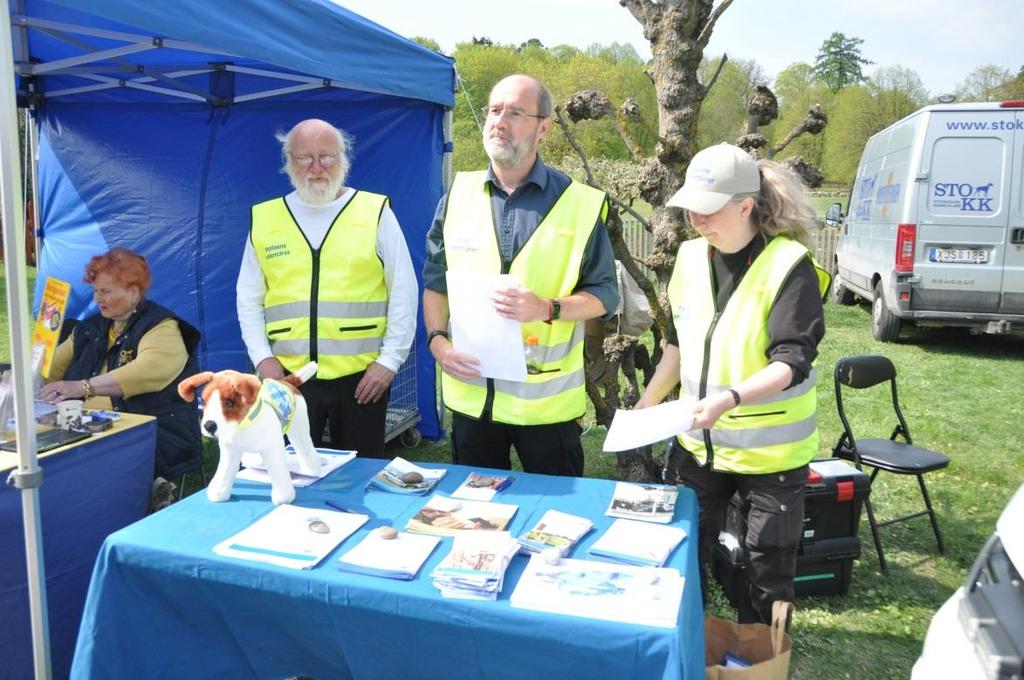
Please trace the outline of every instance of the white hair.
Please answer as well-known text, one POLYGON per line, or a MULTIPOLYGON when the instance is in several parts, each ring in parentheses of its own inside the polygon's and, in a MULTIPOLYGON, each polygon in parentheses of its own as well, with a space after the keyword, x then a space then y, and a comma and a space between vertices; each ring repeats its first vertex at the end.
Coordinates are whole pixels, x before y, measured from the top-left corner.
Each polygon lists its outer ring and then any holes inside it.
MULTIPOLYGON (((340 129, 322 120, 336 137, 339 153, 338 166, 339 170, 340 186, 344 186, 351 166, 351 152, 353 144, 352 136, 340 129)), ((295 186, 295 180, 290 165, 290 153, 294 135, 298 127, 307 121, 302 121, 286 132, 278 131, 275 135, 276 140, 281 144, 282 164, 280 172, 287 175, 295 186)))

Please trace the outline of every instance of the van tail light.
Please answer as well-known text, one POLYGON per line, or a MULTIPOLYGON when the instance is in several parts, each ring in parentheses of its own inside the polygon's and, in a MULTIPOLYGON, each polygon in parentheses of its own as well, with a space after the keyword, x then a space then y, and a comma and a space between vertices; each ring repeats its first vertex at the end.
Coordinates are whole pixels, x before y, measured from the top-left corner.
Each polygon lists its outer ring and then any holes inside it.
POLYGON ((916 245, 916 224, 899 224, 897 228, 897 235, 895 259, 895 271, 899 273, 913 273, 915 247, 916 245))
POLYGON ((1024 108, 1024 100, 1009 100, 1000 102, 999 105, 1002 108, 1024 108))

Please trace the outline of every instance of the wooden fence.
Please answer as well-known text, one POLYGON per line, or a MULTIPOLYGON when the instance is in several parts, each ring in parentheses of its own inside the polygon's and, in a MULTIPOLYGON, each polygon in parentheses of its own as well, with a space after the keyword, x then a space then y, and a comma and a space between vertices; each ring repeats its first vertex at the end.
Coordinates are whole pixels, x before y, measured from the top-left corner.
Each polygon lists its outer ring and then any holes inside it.
MULTIPOLYGON (((651 235, 638 220, 628 215, 622 217, 623 227, 623 235, 626 245, 635 258, 644 258, 650 254, 653 248, 653 240, 651 235)), ((834 276, 834 256, 840 230, 821 225, 813 234, 814 244, 814 256, 819 263, 834 276)), ((650 276, 655 276, 652 270, 641 264, 642 269, 650 276)))

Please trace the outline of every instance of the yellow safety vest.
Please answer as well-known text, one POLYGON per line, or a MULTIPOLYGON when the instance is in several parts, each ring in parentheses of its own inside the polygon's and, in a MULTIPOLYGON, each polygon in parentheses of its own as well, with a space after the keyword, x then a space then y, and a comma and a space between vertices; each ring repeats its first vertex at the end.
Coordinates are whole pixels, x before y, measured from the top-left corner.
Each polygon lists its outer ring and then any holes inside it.
POLYGON ((266 333, 274 354, 288 371, 296 371, 312 360, 318 361, 317 378, 334 379, 362 371, 378 357, 386 327, 388 294, 381 261, 376 251, 377 232, 381 214, 388 201, 387 197, 357 190, 336 217, 319 249, 313 250, 281 197, 253 206, 250 238, 266 282, 264 309, 266 333))
MULTIPOLYGON (((699 399, 734 387, 769 364, 766 352, 770 342, 767 324, 770 311, 782 287, 795 265, 810 256, 816 269, 822 296, 827 289, 830 278, 802 244, 783 236, 775 236, 753 262, 722 311, 716 312, 707 241, 698 237, 681 245, 667 293, 679 342, 681 395, 699 399)), ((817 454, 818 440, 816 409, 816 371, 813 367, 807 379, 768 398, 747 402, 724 413, 711 430, 694 430, 678 436, 678 440, 703 465, 708 460, 707 441, 711 444, 711 469, 751 474, 764 474, 801 467, 817 454)))
MULTIPOLYGON (((521 324, 523 337, 537 336, 541 373, 528 375, 526 383, 493 379, 492 421, 515 425, 536 425, 563 422, 582 416, 586 409, 585 381, 583 359, 584 323, 557 320, 549 324, 540 321, 521 324)), ((508 272, 516 277, 521 285, 542 298, 561 298, 571 295, 576 287, 586 247, 598 218, 604 214, 606 197, 603 192, 573 181, 561 195, 512 262, 508 272)), ((485 172, 458 173, 449 192, 443 230, 447 268, 452 271, 502 273, 502 262, 492 215, 491 198, 485 172)), ((487 378, 462 381, 442 372, 442 383, 446 405, 454 411, 473 417, 481 417, 488 393, 487 378)))

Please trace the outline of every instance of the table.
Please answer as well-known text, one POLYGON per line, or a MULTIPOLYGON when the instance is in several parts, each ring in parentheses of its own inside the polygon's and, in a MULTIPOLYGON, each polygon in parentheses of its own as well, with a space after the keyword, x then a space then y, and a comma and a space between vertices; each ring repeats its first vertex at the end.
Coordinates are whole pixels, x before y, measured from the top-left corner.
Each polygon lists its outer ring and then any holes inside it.
MULTIPOLYGON (((696 550, 697 502, 691 490, 681 489, 674 523, 690 534, 668 562, 688 578, 676 630, 616 623, 511 608, 508 600, 528 559, 517 555, 507 571, 504 590, 495 602, 443 599, 428 576, 452 545, 445 537, 413 581, 398 581, 338 571, 334 561, 373 529, 392 522, 401 529, 427 497, 363 491, 364 483, 386 462, 358 458, 315 485, 297 491, 298 505, 322 508, 327 498, 369 514, 372 519, 314 569, 300 571, 213 555, 213 546, 270 511, 269 486, 237 481, 231 501, 215 505, 198 493, 107 538, 94 570, 72 670, 74 678, 284 677, 306 675, 318 678, 508 678, 563 677, 636 678, 704 678, 703 619, 696 550)), ((613 481, 520 474, 495 500, 520 506, 509 528, 518 536, 550 508, 590 517, 597 527, 576 548, 574 556, 586 556, 586 550, 613 520, 603 515, 612 495, 613 481)), ((472 471, 486 470, 453 465, 436 490, 449 495, 472 471)))
MULTIPOLYGON (((39 488, 53 672, 55 678, 67 677, 91 572, 102 542, 109 534, 141 518, 147 510, 153 476, 157 421, 152 417, 124 413, 110 430, 39 455, 39 464, 44 473, 43 485, 39 488)), ((0 662, 0 678, 30 678, 33 674, 31 630, 27 586, 21 492, 5 485, 0 486, 0 662)), ((18 464, 18 454, 0 450, 0 472, 5 477, 18 464)))

